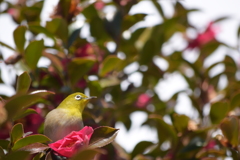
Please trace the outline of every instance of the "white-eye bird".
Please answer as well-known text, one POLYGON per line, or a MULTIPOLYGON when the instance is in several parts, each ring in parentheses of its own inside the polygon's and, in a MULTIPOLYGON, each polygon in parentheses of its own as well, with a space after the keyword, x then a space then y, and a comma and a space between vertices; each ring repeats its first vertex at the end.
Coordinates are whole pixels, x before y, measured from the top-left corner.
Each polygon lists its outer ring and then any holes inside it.
POLYGON ((83 127, 82 117, 82 113, 86 105, 89 101, 91 99, 97 97, 89 97, 83 94, 83 93, 78 92, 70 95, 61 102, 59 106, 48 113, 45 119, 44 126, 44 134, 52 140, 52 142, 51 143, 61 139, 73 131, 78 131, 82 129, 83 127))

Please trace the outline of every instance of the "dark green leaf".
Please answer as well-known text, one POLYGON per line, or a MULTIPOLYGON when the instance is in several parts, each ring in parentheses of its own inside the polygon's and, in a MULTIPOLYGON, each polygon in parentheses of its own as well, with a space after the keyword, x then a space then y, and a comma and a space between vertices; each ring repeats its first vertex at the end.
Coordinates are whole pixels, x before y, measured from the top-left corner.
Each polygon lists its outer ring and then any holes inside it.
POLYGON ((142 141, 138 143, 134 148, 131 154, 131 159, 133 159, 136 155, 144 153, 145 150, 149 147, 153 145, 153 143, 148 141, 142 141))
POLYGON ((234 94, 232 98, 231 97, 230 109, 232 110, 239 106, 240 106, 240 93, 239 92, 235 94, 234 94))
POLYGON ((154 41, 150 39, 151 40, 149 40, 144 44, 143 48, 140 53, 140 57, 139 62, 141 64, 149 64, 152 60, 153 57, 156 53, 156 47, 154 41))
POLYGON ((2 157, 2 160, 29 160, 29 155, 30 157, 29 152, 25 151, 14 151, 16 152, 11 152, 2 157))
POLYGON ((177 131, 179 132, 183 132, 187 129, 189 120, 189 119, 190 118, 185 115, 174 114, 173 117, 173 124, 177 131))
POLYGON ((27 93, 27 92, 29 88, 31 83, 31 79, 28 73, 27 72, 23 72, 19 77, 18 76, 16 90, 17 94, 22 93, 24 94, 27 93))
POLYGON ((70 160, 81 160, 79 159, 84 160, 92 160, 96 154, 101 153, 102 153, 101 150, 97 149, 85 149, 83 150, 82 150, 72 157, 70 160))
POLYGON ((34 41, 30 42, 30 43, 26 49, 25 52, 24 58, 28 66, 33 70, 36 68, 38 61, 42 55, 42 52, 44 48, 44 44, 43 40, 39 40, 41 41, 34 41))
POLYGON ((77 29, 74 31, 73 32, 70 36, 68 40, 68 47, 67 45, 68 49, 73 43, 80 35, 81 28, 77 29))
POLYGON ((232 116, 224 118, 222 122, 221 123, 220 127, 224 136, 227 138, 228 142, 232 144, 234 147, 238 146, 239 136, 239 122, 238 118, 234 116, 232 116))
POLYGON ((76 84, 78 80, 79 80, 85 75, 89 72, 93 65, 95 61, 94 59, 90 58, 75 58, 69 63, 68 67, 68 71, 70 72, 68 72, 72 85, 76 84))
POLYGON ((121 27, 123 16, 121 11, 119 9, 114 15, 112 20, 110 21, 106 19, 105 19, 104 23, 106 30, 112 38, 116 41, 118 41, 118 39, 121 33, 121 27))
POLYGON ((144 18, 145 18, 147 14, 135 14, 133 15, 128 15, 124 16, 124 22, 122 24, 122 29, 123 31, 127 30, 138 22, 144 20, 144 18))
POLYGON ((199 137, 196 137, 192 139, 189 143, 189 145, 188 143, 186 147, 185 145, 185 147, 181 149, 181 153, 191 152, 192 151, 202 148, 204 145, 204 140, 203 139, 199 137))
POLYGON ((118 58, 119 57, 112 55, 108 55, 110 56, 107 56, 104 60, 101 65, 100 74, 99 72, 100 76, 104 76, 111 71, 118 69, 122 62, 122 60, 118 58))
POLYGON ((226 102, 217 102, 211 105, 210 114, 210 118, 213 124, 218 124, 227 114, 229 107, 228 103, 226 102))
POLYGON ((10 136, 11 134, 11 143, 13 144, 18 140, 23 137, 24 132, 23 129, 23 125, 20 123, 16 124, 15 124, 12 129, 11 132, 10 136))
POLYGON ((14 31, 13 33, 14 37, 14 41, 16 45, 17 49, 20 53, 23 53, 24 50, 25 40, 26 42, 25 35, 27 29, 26 26, 18 26, 14 31))
POLYGON ((87 19, 92 20, 93 18, 98 16, 98 13, 95 8, 93 4, 91 5, 87 6, 89 7, 84 8, 84 11, 83 9, 82 13, 87 19))
POLYGON ((36 110, 28 108, 29 109, 24 110, 18 114, 14 117, 14 121, 25 117, 28 115, 33 114, 38 114, 36 110))
POLYGON ((34 143, 23 147, 20 149, 19 150, 27 151, 31 153, 29 154, 33 154, 42 152, 50 147, 48 147, 48 146, 41 143, 34 143))
POLYGON ((110 143, 114 140, 117 135, 118 131, 118 129, 113 128, 105 126, 100 126, 102 127, 99 127, 95 129, 94 128, 94 133, 92 134, 89 144, 89 148, 97 148, 102 147, 110 143))
MULTIPOLYGON (((35 155, 32 160, 40 160, 40 159, 43 155, 43 153, 39 153, 35 155)), ((46 158, 45 160, 47 160, 46 158)))
POLYGON ((0 160, 1 158, 1 157, 5 155, 3 148, 0 146, 0 160))
POLYGON ((6 140, 0 139, 0 145, 3 149, 8 150, 10 143, 10 141, 6 140))
POLYGON ((97 39, 98 40, 102 40, 102 41, 107 39, 109 37, 107 33, 105 31, 107 30, 104 28, 104 24, 103 20, 98 17, 94 17, 90 22, 89 25, 90 23, 90 29, 91 35, 97 39))
POLYGON ((25 147, 32 144, 40 142, 38 143, 46 143, 52 141, 49 138, 43 135, 39 134, 34 134, 36 135, 31 135, 23 138, 17 141, 16 142, 13 147, 12 150, 17 150, 23 147, 25 147))

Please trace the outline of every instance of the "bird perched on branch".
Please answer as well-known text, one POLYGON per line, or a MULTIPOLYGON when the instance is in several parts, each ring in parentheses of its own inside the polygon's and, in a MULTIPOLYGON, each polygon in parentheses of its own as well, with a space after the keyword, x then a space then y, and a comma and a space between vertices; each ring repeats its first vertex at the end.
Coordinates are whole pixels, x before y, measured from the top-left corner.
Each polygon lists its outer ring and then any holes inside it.
POLYGON ((83 128, 82 113, 86 105, 89 101, 90 99, 95 98, 97 98, 93 96, 89 97, 83 94, 83 93, 78 92, 70 95, 61 102, 59 106, 55 109, 54 109, 47 114, 44 125, 44 134, 48 137, 54 142, 65 137, 67 135, 73 131, 78 131, 82 129, 83 128))

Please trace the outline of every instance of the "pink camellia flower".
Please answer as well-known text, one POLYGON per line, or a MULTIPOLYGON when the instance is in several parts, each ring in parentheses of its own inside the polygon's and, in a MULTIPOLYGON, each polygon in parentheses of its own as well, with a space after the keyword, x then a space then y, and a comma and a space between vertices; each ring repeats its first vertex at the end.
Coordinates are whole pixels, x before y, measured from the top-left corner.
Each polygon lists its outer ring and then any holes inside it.
POLYGON ((88 145, 92 134, 93 134, 93 130, 92 127, 86 126, 81 130, 79 131, 74 131, 69 134, 62 139, 50 144, 49 143, 49 147, 53 150, 58 154, 65 157, 71 157, 80 149, 88 145))
POLYGON ((145 94, 141 94, 138 98, 137 103, 136 101, 136 105, 138 108, 142 108, 149 104, 149 103, 151 100, 151 98, 148 94, 144 93, 145 94))
POLYGON ((193 48, 202 46, 203 45, 210 42, 210 41, 214 40, 218 30, 218 28, 213 26, 213 22, 210 22, 208 25, 207 29, 202 33, 199 33, 196 38, 196 39, 191 40, 188 45, 187 48, 193 49, 193 48))

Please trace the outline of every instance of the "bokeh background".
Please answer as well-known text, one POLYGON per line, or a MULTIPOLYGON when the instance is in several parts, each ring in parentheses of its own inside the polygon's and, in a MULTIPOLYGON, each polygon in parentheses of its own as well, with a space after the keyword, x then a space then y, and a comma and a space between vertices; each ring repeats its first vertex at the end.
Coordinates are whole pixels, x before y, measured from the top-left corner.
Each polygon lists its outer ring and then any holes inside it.
MULTIPOLYGON (((214 156, 220 159, 234 159, 233 148, 237 146, 227 135, 221 125, 227 117, 238 116, 238 102, 237 100, 239 83, 239 29, 240 13, 238 8, 240 2, 236 0, 227 1, 223 0, 199 1, 184 0, 180 1, 162 0, 157 1, 145 0, 140 1, 134 0, 78 1, 67 1, 63 5, 57 0, 45 0, 38 14, 23 9, 41 2, 37 1, 11 1, 1 1, 0 28, 0 51, 2 56, 0 93, 4 98, 10 97, 16 94, 16 77, 26 71, 31 75, 32 81, 30 90, 43 89, 52 91, 57 94, 49 98, 47 102, 38 103, 35 107, 41 115, 39 119, 43 118, 45 113, 55 107, 68 94, 77 91, 98 96, 98 100, 91 103, 86 110, 86 124, 93 125, 106 125, 121 129, 116 140, 131 157, 138 143, 148 141, 145 146, 152 146, 153 150, 147 152, 142 149, 141 155, 145 154, 151 157, 192 159, 196 154, 207 148, 210 142, 210 149, 217 151, 201 155, 195 159, 214 156), (33 39, 39 41, 44 40, 44 50, 35 67, 30 56, 25 56, 27 47, 33 39), (19 25, 28 26, 22 39, 16 39, 13 33, 19 25), (201 142, 200 146, 193 150, 188 148, 191 142, 196 146, 201 142), (15 42, 25 40, 22 48, 15 42), (160 124, 155 124, 154 119, 160 119, 160 124), (19 60, 16 55, 22 55, 19 60), (79 70, 80 76, 76 76, 79 70), (227 145, 222 142, 226 140, 227 145), (70 6, 65 5, 69 2, 70 6), (158 151, 159 155, 154 153, 158 151), (58 25, 55 29, 51 29, 58 25)), ((42 132, 36 128, 35 132, 42 132)), ((38 123, 42 124, 42 119, 38 123)))

